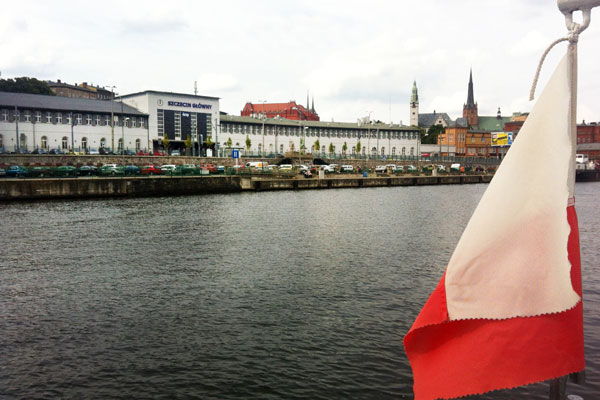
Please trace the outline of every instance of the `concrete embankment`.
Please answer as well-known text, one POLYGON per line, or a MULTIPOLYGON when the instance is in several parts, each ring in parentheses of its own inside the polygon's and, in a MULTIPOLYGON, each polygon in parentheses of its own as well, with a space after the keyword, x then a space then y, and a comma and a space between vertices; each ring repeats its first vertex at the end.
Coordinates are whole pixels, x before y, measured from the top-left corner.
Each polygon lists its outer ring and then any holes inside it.
POLYGON ((243 176, 186 176, 164 177, 136 177, 104 178, 96 177, 33 179, 12 179, 8 178, 0 180, 0 200, 23 200, 102 197, 141 197, 229 193, 245 191, 356 188, 400 186, 437 185, 487 183, 491 181, 492 175, 451 175, 446 176, 334 177, 322 179, 288 178, 274 178, 243 176))

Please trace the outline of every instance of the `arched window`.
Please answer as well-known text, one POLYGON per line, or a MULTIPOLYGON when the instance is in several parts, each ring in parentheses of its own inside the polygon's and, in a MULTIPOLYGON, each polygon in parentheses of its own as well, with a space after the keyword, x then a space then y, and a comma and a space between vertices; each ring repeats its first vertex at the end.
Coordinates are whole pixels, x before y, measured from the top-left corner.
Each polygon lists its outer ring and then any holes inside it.
POLYGON ((118 141, 118 150, 123 150, 123 142, 122 138, 119 138, 118 141))
POLYGON ((4 145, 3 147, 3 136, 4 135, 0 134, 0 149, 3 149, 4 145))
POLYGON ((376 156, 377 155, 377 151, 376 147, 372 147, 371 152, 372 156, 376 156))
POLYGON ((396 154, 396 147, 392 147, 392 156, 395 156, 396 154))
POLYGON ((68 148, 68 139, 65 135, 64 137, 63 135, 62 140, 61 146, 63 150, 68 148))
POLYGON ((283 155, 284 150, 284 146, 282 143, 280 146, 280 153, 282 153, 283 155))
POLYGON ((406 148, 404 147, 402 147, 402 153, 401 153, 403 157, 406 153, 406 148))
POLYGON ((356 147, 354 146, 352 146, 351 151, 352 155, 355 155, 356 151, 356 147))
POLYGON ((20 148, 22 149, 26 149, 27 147, 27 136, 23 133, 21 133, 20 136, 20 148))
POLYGON ((100 147, 103 148, 104 148, 106 144, 106 140, 105 138, 101 138, 100 141, 100 147))
POLYGON ((81 140, 81 146, 82 150, 86 150, 87 148, 87 138, 85 137, 84 136, 81 140))
POLYGON ((136 139, 135 144, 135 149, 137 151, 135 152, 140 151, 141 147, 141 143, 140 139, 136 139))
POLYGON ((414 154, 414 147, 411 147, 410 151, 410 155, 413 156, 414 154))
MULTIPOLYGON (((41 139, 41 147, 42 149, 46 149, 48 148, 47 141, 47 136, 42 136, 41 139)), ((1 144, 0 147, 2 147, 1 144)))
POLYGON ((258 150, 259 154, 262 154, 262 145, 260 142, 258 145, 258 150))
POLYGON ((326 146, 324 145, 323 144, 321 152, 324 153, 326 152, 326 146))
POLYGON ((384 156, 385 154, 385 147, 382 147, 381 150, 381 155, 384 156))

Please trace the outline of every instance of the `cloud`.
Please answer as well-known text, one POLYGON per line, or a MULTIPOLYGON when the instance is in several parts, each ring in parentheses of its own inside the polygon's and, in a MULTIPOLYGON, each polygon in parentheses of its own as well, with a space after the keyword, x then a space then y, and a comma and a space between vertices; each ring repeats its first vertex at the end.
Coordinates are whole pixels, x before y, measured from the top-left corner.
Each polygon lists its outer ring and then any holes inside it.
POLYGON ((229 92, 234 91, 240 89, 240 85, 238 80, 233 76, 228 74, 218 73, 207 73, 200 76, 197 81, 198 89, 201 92, 205 91, 206 92, 218 93, 219 92, 229 92))

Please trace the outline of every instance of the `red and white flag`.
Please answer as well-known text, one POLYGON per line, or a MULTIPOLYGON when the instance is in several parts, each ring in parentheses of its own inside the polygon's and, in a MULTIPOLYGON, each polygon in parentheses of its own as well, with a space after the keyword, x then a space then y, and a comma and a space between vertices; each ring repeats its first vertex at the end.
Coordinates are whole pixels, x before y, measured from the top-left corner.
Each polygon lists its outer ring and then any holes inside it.
POLYGON ((460 397, 547 380, 582 370, 584 365, 579 239, 573 192, 574 145, 569 133, 573 117, 569 57, 565 56, 555 71, 473 214, 450 260, 445 273, 404 339, 404 346, 413 370, 415 399, 420 400, 460 397))

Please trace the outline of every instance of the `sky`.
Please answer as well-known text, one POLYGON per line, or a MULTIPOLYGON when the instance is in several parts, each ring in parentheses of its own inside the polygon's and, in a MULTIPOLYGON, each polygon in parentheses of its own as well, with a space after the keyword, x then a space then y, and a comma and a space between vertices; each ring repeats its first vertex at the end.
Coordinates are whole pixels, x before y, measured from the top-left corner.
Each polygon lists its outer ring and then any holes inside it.
MULTIPOLYGON (((101 86, 116 86, 115 91, 122 94, 153 90, 193 94, 195 81, 199 95, 220 97, 220 110, 238 116, 246 102, 285 102, 294 100, 306 106, 307 92, 322 121, 354 122, 364 116, 390 123, 409 123, 409 104, 413 80, 417 83, 421 113, 446 112, 453 119, 462 116, 462 106, 466 102, 469 74, 472 69, 475 98, 481 115, 495 115, 500 107, 502 115, 530 111, 529 92, 539 60, 547 47, 555 40, 567 36, 566 26, 555 0, 484 0, 306 1, 300 2, 270 1, 178 1, 111 1, 14 1, 0 0, 0 75, 4 79, 25 76, 74 84, 84 82, 101 86)), ((591 26, 580 36, 579 47, 578 121, 600 121, 596 95, 600 90, 600 68, 594 56, 600 46, 600 10, 593 10, 591 26)), ((566 52, 567 45, 564 41, 550 52, 543 66, 536 94, 540 93, 557 64, 566 52)))

